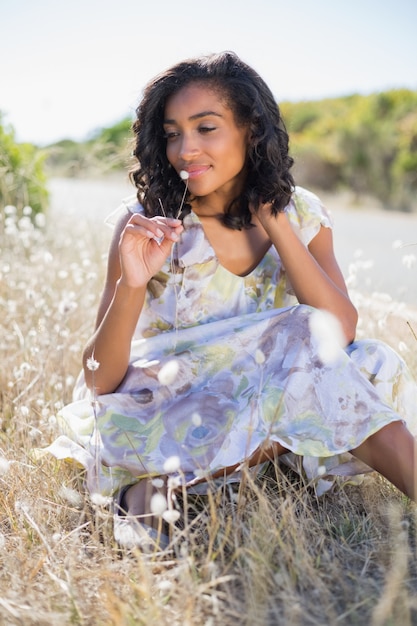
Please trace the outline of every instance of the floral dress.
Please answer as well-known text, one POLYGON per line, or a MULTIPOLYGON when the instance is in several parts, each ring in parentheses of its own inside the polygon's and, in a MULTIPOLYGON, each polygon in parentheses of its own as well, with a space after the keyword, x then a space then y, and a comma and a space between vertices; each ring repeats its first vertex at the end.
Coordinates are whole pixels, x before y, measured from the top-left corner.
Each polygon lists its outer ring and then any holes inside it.
MULTIPOLYGON (((321 356, 320 337, 312 331, 311 319, 316 310, 297 303, 276 249, 272 245, 255 269, 243 278, 231 273, 220 264, 197 216, 192 211, 184 220, 184 231, 163 268, 149 283, 144 307, 132 342, 130 363, 126 376, 114 393, 94 397, 88 390, 81 373, 74 394, 74 402, 62 409, 59 418, 64 433, 48 448, 56 457, 74 459, 86 468, 88 490, 107 495, 146 476, 165 474, 167 461, 174 456, 189 487, 220 469, 241 463, 266 442, 278 442, 292 452, 284 456, 288 463, 301 458, 304 470, 320 494, 330 486, 335 475, 354 475, 369 470, 348 452, 384 426, 396 420, 405 420, 413 434, 417 434, 417 388, 401 358, 384 343, 374 340, 357 340, 346 349, 338 348, 329 362, 321 356)), ((332 227, 331 218, 316 195, 297 186, 286 210, 293 227, 306 246, 322 227, 332 227)), ((143 208, 134 200, 124 202, 118 211, 140 212, 143 208)))

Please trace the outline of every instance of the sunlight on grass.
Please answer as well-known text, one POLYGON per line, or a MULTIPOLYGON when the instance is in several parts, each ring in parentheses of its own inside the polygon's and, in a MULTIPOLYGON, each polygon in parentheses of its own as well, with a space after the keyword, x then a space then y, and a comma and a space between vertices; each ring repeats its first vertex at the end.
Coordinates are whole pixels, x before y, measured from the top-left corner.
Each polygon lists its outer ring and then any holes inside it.
MULTIPOLYGON (((104 228, 93 229, 86 221, 54 216, 49 223, 33 223, 29 210, 19 219, 9 206, 0 221, 1 389, 0 489, 0 622, 9 625, 85 624, 90 625, 255 625, 275 624, 308 625, 338 624, 405 625, 417 623, 417 585, 416 508, 380 477, 370 474, 361 485, 341 485, 318 499, 308 485, 288 469, 272 468, 261 478, 245 472, 243 483, 201 496, 179 495, 177 503, 184 514, 172 531, 173 549, 166 556, 121 552, 113 541, 111 512, 106 500, 84 496, 82 470, 48 456, 36 462, 31 450, 49 445, 58 433, 55 413, 69 400, 81 361, 81 350, 93 327, 99 293, 104 279, 105 259, 110 233, 104 228)), ((415 375, 417 371, 417 312, 380 294, 367 295, 351 292, 361 315, 359 337, 379 337, 403 354, 415 375)))

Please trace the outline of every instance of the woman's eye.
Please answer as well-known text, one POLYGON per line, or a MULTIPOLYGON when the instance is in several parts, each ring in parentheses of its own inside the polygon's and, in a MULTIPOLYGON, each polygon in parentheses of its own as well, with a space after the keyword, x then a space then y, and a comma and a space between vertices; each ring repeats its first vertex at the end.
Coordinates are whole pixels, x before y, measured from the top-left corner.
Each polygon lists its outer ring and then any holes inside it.
POLYGON ((180 134, 176 131, 165 131, 164 134, 164 138, 168 140, 174 138, 178 136, 180 134))
MULTIPOLYGON (((164 133, 164 137, 167 141, 176 139, 176 138, 180 136, 180 131, 176 130, 166 130, 164 133)), ((207 134, 217 129, 215 128, 217 127, 209 126, 200 126, 197 130, 199 134, 207 134)))

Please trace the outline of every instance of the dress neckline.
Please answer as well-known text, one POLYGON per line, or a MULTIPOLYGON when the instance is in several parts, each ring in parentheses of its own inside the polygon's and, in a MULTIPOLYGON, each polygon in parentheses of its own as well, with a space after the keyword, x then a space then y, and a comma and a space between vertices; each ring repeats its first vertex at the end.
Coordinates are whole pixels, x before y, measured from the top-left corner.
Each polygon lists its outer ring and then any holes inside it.
POLYGON ((198 215, 191 209, 190 213, 184 219, 184 221, 190 221, 190 223, 198 226, 202 233, 206 244, 212 253, 212 257, 216 260, 217 265, 225 272, 238 279, 244 280, 251 277, 261 265, 264 265, 266 258, 271 254, 271 250, 275 250, 272 241, 262 256, 256 264, 250 271, 243 275, 237 274, 222 264, 211 243, 206 233, 202 223, 198 215))

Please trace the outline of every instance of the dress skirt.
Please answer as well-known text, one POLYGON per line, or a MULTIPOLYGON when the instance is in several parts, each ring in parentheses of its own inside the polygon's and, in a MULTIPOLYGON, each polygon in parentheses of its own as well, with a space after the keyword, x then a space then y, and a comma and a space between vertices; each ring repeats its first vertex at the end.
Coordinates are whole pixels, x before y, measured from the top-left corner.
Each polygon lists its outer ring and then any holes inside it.
POLYGON ((358 462, 348 453, 371 435, 393 421, 404 420, 415 436, 417 432, 417 387, 401 357, 384 343, 374 340, 356 341, 346 349, 338 348, 330 361, 323 361, 320 339, 311 330, 311 319, 314 309, 302 304, 286 308, 245 315, 163 333, 133 342, 130 363, 126 376, 114 393, 96 396, 87 389, 81 374, 77 388, 77 400, 62 409, 59 416, 63 434, 47 449, 57 457, 77 460, 86 470, 87 486, 90 491, 110 495, 119 489, 144 477, 164 475, 171 462, 189 486, 221 469, 246 461, 259 447, 276 441, 303 460, 306 473, 321 492, 331 484, 332 476, 358 474, 369 468, 358 462))

